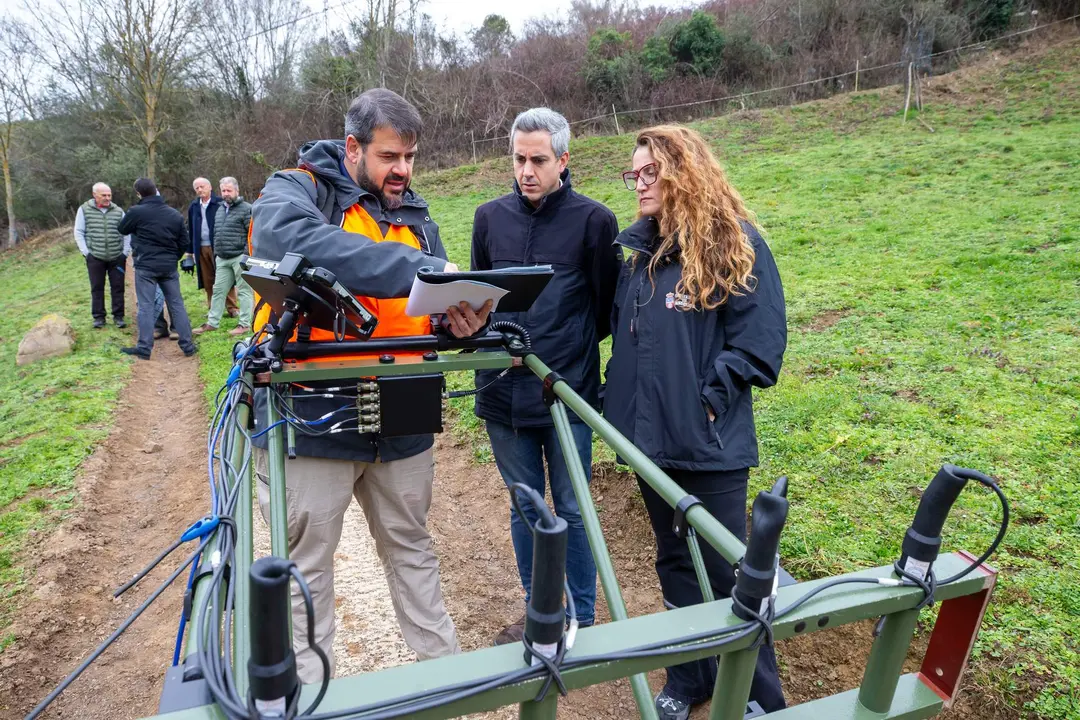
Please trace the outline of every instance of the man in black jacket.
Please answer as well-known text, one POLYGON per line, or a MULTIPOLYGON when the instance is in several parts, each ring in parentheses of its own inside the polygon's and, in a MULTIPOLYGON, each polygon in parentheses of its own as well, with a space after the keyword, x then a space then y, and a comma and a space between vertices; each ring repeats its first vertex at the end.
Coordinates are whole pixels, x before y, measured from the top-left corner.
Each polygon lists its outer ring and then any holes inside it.
POLYGON ((163 292, 171 320, 179 336, 179 344, 186 357, 194 355, 197 349, 193 342, 190 322, 181 296, 177 264, 187 248, 183 219, 180 213, 165 204, 152 180, 141 177, 133 186, 141 201, 127 212, 118 228, 121 234, 131 234, 138 309, 138 340, 136 346, 122 348, 123 353, 149 360, 153 346, 155 321, 154 304, 155 294, 158 288, 163 292))
MULTIPOLYGON (((568 170, 570 127, 563 116, 547 108, 535 108, 519 114, 511 128, 511 146, 515 171, 513 192, 479 207, 475 214, 472 245, 472 269, 483 270, 550 263, 556 275, 527 313, 498 313, 497 319, 518 322, 530 332, 535 353, 593 406, 598 406, 600 385, 599 342, 609 334, 609 319, 621 265, 621 252, 612 244, 619 230, 615 216, 605 206, 573 191, 568 170)), ((476 415, 485 420, 497 466, 507 484, 521 482, 545 494, 544 459, 548 458, 548 479, 556 513, 568 522, 567 579, 581 625, 593 624, 597 574, 567 468, 549 410, 542 399, 542 383, 532 372, 520 367, 498 380, 499 371, 477 371, 476 415)), ((511 510, 511 532, 521 581, 528 601, 531 588, 532 536, 528 526, 511 510)), ((591 469, 592 430, 572 415, 572 431, 587 478, 591 469)), ((496 644, 521 641, 524 630, 524 615, 497 635, 496 644)), ((530 523, 536 523, 536 512, 527 504, 522 505, 530 523)))

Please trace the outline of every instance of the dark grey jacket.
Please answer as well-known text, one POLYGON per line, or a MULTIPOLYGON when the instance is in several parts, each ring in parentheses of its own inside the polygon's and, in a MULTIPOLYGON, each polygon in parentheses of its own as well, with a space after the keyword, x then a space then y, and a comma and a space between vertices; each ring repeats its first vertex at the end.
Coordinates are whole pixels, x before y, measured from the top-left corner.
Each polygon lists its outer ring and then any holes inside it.
POLYGON ((223 200, 217 207, 215 221, 211 227, 212 239, 212 245, 216 256, 226 259, 237 257, 247 252, 248 228, 250 224, 252 205, 239 196, 231 206, 223 200))
POLYGON ((132 235, 132 254, 135 270, 148 274, 167 277, 177 272, 177 264, 184 253, 187 245, 183 219, 179 212, 167 205, 159 195, 142 198, 137 204, 130 208, 118 224, 117 229, 120 235, 132 235))
MULTIPOLYGON (((301 253, 315 265, 331 269, 341 283, 356 294, 379 298, 408 297, 416 273, 425 266, 441 272, 447 263, 437 226, 431 219, 427 203, 417 194, 408 190, 403 206, 393 211, 384 209, 376 196, 357 186, 343 169, 344 145, 341 141, 315 141, 301 148, 298 170, 281 170, 269 178, 259 199, 252 206, 252 249, 255 257, 278 261, 286 252, 301 253), (358 202, 385 231, 391 225, 407 225, 421 242, 421 251, 396 242, 377 242, 362 235, 340 229, 345 211, 358 202)), ((431 434, 385 439, 373 434, 342 433, 314 439, 297 432, 298 455, 371 462, 377 459, 385 461, 411 457, 433 446, 431 434)), ((293 408, 300 417, 313 419, 348 402, 340 399, 297 400, 293 408)), ((255 405, 257 428, 266 428, 267 390, 257 391, 255 405)), ((255 440, 257 446, 266 447, 267 435, 255 440)))
POLYGON ((751 388, 774 386, 780 371, 787 338, 785 302, 780 277, 769 247, 749 223, 742 225, 755 250, 753 291, 731 298, 715 311, 685 310, 687 299, 674 292, 683 270, 677 254, 671 254, 655 273, 651 284, 646 267, 658 240, 658 226, 654 219, 643 218, 619 235, 617 242, 627 249, 643 254, 632 268, 628 262, 619 283, 613 315, 613 352, 607 368, 604 416, 661 468, 703 471, 723 471, 747 468, 759 464, 753 413, 751 388), (709 421, 707 408, 712 410, 716 421, 709 421))
MULTIPOLYGON (((527 313, 493 313, 492 319, 517 322, 529 330, 536 355, 594 407, 599 403, 600 375, 599 342, 609 335, 612 305, 621 265, 621 251, 613 243, 619 229, 615 215, 603 205, 572 190, 569 171, 564 171, 562 187, 545 198, 538 208, 533 208, 514 183, 514 192, 480 206, 475 213, 472 244, 472 269, 484 270, 550 263, 556 274, 527 313)), ((542 397, 542 381, 528 368, 520 367, 498 381, 499 369, 476 372, 476 387, 486 388, 476 395, 475 412, 480 418, 518 427, 542 427, 554 424, 542 397)))

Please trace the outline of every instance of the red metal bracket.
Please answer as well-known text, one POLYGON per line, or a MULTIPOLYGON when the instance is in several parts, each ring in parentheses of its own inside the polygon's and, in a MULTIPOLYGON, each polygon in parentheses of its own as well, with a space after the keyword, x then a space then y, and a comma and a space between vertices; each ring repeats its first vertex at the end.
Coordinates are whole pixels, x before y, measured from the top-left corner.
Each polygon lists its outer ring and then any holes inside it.
MULTIPOLYGON (((946 708, 950 707, 955 698, 996 582, 997 569, 985 564, 973 572, 984 574, 985 580, 983 589, 976 593, 941 602, 939 612, 919 674, 923 682, 942 698, 946 708)), ((973 564, 977 558, 969 553, 960 550, 959 554, 973 564)))

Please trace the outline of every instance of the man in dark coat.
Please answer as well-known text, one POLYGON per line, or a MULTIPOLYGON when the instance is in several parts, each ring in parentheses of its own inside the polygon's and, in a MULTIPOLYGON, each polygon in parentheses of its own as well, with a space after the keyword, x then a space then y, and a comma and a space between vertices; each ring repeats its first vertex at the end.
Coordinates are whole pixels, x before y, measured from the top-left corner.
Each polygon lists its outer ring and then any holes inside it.
MULTIPOLYGON (((214 249, 214 235, 217 213, 222 201, 221 197, 212 194, 211 182, 202 176, 193 180, 193 188, 197 196, 189 205, 187 212, 187 227, 189 243, 188 254, 195 261, 198 286, 207 294, 207 308, 212 304, 213 289, 216 279, 216 261, 214 249)), ((226 309, 229 315, 235 317, 239 313, 235 288, 226 297, 226 309)))
POLYGON ((181 296, 177 263, 185 252, 186 244, 183 219, 180 213, 165 204, 152 180, 140 177, 134 188, 141 200, 122 219, 118 228, 121 234, 131 234, 138 308, 138 340, 136 346, 121 348, 122 352, 149 361, 153 346, 155 321, 154 302, 156 292, 159 287, 164 295, 170 318, 179 336, 179 345, 188 358, 196 353, 189 319, 181 296))
MULTIPOLYGON (((497 313, 497 319, 517 322, 530 332, 535 353, 589 403, 598 407, 600 383, 599 342, 609 334, 609 319, 621 265, 621 252, 612 244, 619 230, 615 216, 605 206, 573 191, 568 170, 570 127, 563 116, 547 108, 535 108, 519 114, 512 127, 511 140, 515 174, 513 192, 479 207, 475 215, 472 246, 472 269, 483 270, 550 263, 556 275, 526 313, 497 313)), ((549 410, 543 401, 541 379, 521 366, 499 380, 499 371, 479 371, 477 377, 476 415, 485 420, 496 463, 506 484, 523 483, 545 495, 544 460, 546 456, 551 494, 558 515, 568 522, 567 579, 581 625, 593 624, 596 589, 596 569, 562 451, 549 410)), ((530 528, 511 510, 511 531, 520 577, 528 601, 531 589, 532 537, 530 528)), ((587 479, 591 470, 592 430, 572 415, 571 430, 587 479)), ((496 644, 521 641, 525 620, 524 615, 497 635, 496 644)), ((529 504, 522 503, 529 524, 536 524, 536 513, 529 504)))

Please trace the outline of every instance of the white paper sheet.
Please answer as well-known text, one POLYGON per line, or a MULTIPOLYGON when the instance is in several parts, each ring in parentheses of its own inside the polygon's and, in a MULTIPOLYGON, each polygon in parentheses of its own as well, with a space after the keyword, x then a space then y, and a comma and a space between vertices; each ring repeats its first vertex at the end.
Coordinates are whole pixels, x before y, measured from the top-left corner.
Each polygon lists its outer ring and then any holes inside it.
POLYGON ((423 281, 422 275, 418 275, 414 280, 405 311, 407 315, 415 317, 443 313, 451 306, 465 301, 477 312, 489 298, 494 301, 493 310, 497 308, 499 300, 510 292, 509 291, 487 283, 465 280, 434 284, 423 281))

